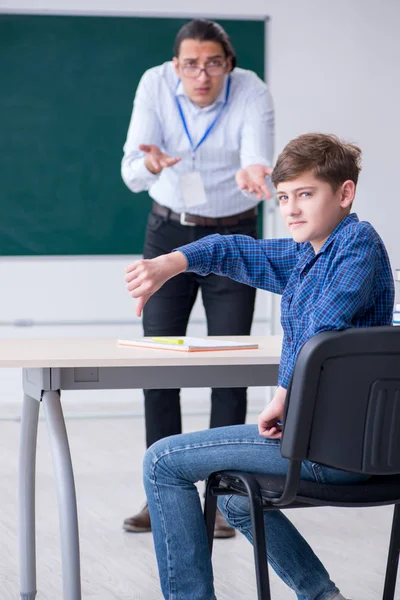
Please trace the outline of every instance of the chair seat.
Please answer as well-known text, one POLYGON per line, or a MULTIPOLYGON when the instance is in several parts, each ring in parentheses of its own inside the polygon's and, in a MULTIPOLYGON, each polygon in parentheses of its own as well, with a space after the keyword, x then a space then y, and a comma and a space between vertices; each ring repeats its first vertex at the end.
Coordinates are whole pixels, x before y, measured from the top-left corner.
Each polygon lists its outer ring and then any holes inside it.
MULTIPOLYGON (((295 502, 290 505, 291 507, 309 505, 354 506, 373 506, 398 503, 400 496, 400 475, 390 475, 386 476, 373 476, 363 482, 355 484, 339 484, 333 485, 301 480, 295 502)), ((252 473, 260 486, 262 496, 267 507, 269 499, 279 497, 284 490, 286 478, 282 476, 276 476, 252 473)), ((246 495, 246 488, 234 474, 223 470, 220 483, 220 487, 224 489, 223 494, 229 493, 229 489, 233 493, 246 495)))

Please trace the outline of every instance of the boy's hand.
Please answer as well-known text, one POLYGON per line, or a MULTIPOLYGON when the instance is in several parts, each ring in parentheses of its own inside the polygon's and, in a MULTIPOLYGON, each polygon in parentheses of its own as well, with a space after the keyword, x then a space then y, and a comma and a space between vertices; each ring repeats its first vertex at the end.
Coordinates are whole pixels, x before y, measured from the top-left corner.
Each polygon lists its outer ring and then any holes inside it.
POLYGON ((283 418, 284 408, 287 390, 281 387, 278 387, 272 400, 268 406, 260 413, 258 420, 258 428, 259 434, 263 437, 274 439, 280 439, 282 435, 282 425, 277 424, 278 420, 282 424, 283 418))
POLYGON ((145 166, 151 173, 155 174, 159 174, 163 168, 169 167, 174 165, 181 160, 181 158, 175 157, 170 157, 168 154, 162 153, 160 149, 156 145, 144 144, 139 145, 139 149, 146 154, 144 161, 145 166))
POLYGON ((235 177, 237 185, 240 189, 255 194, 259 200, 271 198, 271 193, 264 179, 271 174, 273 170, 272 168, 262 165, 251 165, 238 171, 237 172, 235 177))
POLYGON ((126 268, 125 281, 128 283, 127 288, 133 298, 138 298, 136 306, 136 315, 140 317, 142 313, 143 308, 150 296, 160 289, 165 282, 176 275, 186 270, 188 265, 186 257, 181 252, 177 251, 170 254, 162 255, 153 259, 145 259, 137 260, 126 268))

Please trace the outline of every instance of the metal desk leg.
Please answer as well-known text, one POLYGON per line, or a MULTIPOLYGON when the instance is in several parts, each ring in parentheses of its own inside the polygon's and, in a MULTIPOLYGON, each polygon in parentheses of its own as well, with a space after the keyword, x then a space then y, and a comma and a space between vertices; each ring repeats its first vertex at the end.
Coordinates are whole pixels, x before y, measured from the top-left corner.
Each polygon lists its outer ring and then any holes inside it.
POLYGON ((42 399, 46 416, 53 460, 54 472, 57 490, 60 530, 63 577, 63 600, 81 600, 80 559, 76 496, 72 465, 66 429, 60 399, 59 391, 44 391, 42 399))
POLYGON ((21 600, 34 600, 36 596, 36 559, 35 536, 35 475, 36 453, 38 421, 40 402, 25 393, 23 401, 20 440, 19 467, 19 539, 20 561, 20 592, 21 600))

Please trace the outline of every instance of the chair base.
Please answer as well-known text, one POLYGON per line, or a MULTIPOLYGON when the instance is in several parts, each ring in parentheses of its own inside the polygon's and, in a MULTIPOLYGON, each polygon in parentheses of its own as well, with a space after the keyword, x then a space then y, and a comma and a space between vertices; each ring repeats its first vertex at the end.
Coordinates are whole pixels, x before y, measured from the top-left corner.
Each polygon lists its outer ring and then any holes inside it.
MULTIPOLYGON (((263 502, 259 484, 252 475, 245 473, 237 473, 237 476, 245 487, 249 498, 251 521, 252 525, 253 545, 257 586, 257 594, 258 600, 271 600, 268 569, 266 542, 264 529, 263 506, 263 502)), ((217 499, 213 492, 213 486, 218 485, 221 477, 211 475, 208 480, 206 490, 206 499, 204 513, 210 551, 212 554, 213 524, 215 520, 215 515, 217 503, 217 499)))
MULTIPOLYGON (((236 495, 247 496, 249 500, 252 529, 258 600, 271 600, 268 571, 267 550, 265 536, 263 512, 267 510, 274 510, 281 508, 275 504, 268 504, 268 495, 272 501, 278 497, 283 497, 281 484, 275 492, 269 484, 267 490, 261 487, 260 482, 264 483, 268 476, 234 471, 223 471, 211 474, 207 482, 204 512, 210 551, 212 554, 213 530, 218 495, 236 495)), ((394 600, 400 551, 400 504, 395 504, 392 525, 384 588, 382 600, 394 600)), ((319 498, 314 499, 309 496, 300 495, 295 497, 292 503, 284 508, 297 508, 317 506, 332 506, 332 500, 319 498)), ((339 506, 351 507, 363 506, 357 495, 353 505, 350 501, 350 494, 344 494, 346 500, 340 505, 336 498, 335 504, 339 506)), ((366 501, 364 506, 374 506, 394 503, 380 498, 380 502, 371 503, 366 501)), ((350 489, 344 491, 350 493, 350 489)), ((348 486, 339 486, 343 488, 348 486)))

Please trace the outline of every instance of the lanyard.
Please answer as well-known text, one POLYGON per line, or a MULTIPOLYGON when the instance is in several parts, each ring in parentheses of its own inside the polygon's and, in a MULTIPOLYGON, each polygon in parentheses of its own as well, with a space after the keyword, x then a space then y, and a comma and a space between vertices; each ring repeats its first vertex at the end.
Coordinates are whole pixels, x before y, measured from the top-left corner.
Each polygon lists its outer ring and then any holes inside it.
POLYGON ((182 107, 179 100, 178 96, 175 96, 176 101, 181 120, 191 147, 192 151, 192 159, 194 164, 196 151, 206 139, 209 135, 219 119, 227 103, 229 96, 230 91, 231 79, 229 75, 227 82, 225 100, 220 110, 213 121, 209 126, 200 140, 195 147, 192 138, 189 131, 182 107))

